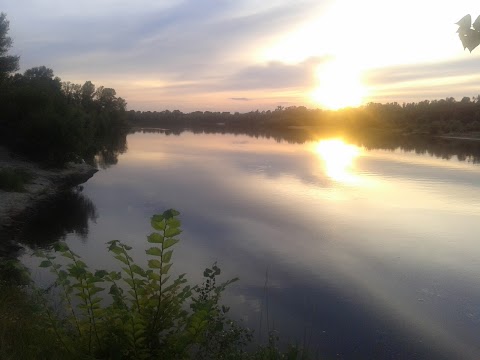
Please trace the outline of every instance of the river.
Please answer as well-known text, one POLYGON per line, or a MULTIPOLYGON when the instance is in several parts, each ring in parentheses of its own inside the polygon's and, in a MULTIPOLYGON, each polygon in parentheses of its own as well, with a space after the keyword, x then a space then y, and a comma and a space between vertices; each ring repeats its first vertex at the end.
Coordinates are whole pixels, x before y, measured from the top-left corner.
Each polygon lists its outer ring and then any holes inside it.
MULTIPOLYGON (((62 237, 93 268, 115 268, 105 244, 108 240, 119 239, 133 246, 136 259, 143 261, 150 216, 170 208, 180 210, 183 232, 174 253, 174 272, 186 272, 192 282, 200 282, 203 269, 217 261, 224 280, 237 276, 241 279, 229 287, 223 301, 232 307, 232 314, 255 331, 255 340, 266 341, 268 330, 277 329, 283 342, 297 342, 327 358, 354 359, 388 358, 393 359, 472 359, 480 357, 480 173, 478 146, 464 145, 472 151, 457 151, 446 138, 424 146, 371 145, 337 136, 320 136, 299 141, 270 137, 184 131, 179 134, 160 132, 137 132, 127 137, 128 150, 118 156, 117 164, 102 169, 84 185, 82 192, 74 192, 52 205, 27 227, 25 234, 35 246, 46 246, 62 237)), ((36 262, 28 252, 21 258, 33 268, 33 275, 39 281, 47 281, 50 276, 34 266, 36 262)))

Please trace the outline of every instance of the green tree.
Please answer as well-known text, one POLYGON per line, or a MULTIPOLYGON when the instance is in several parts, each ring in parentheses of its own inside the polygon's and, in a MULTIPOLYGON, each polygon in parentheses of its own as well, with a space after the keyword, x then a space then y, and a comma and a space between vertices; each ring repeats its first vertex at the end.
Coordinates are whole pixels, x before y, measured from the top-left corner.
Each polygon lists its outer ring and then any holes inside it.
POLYGON ((6 18, 6 13, 0 13, 0 80, 19 69, 19 56, 8 55, 8 52, 12 45, 12 39, 7 35, 9 28, 9 22, 6 18))
POLYGON ((87 81, 82 85, 81 90, 81 103, 83 107, 87 112, 91 110, 93 102, 93 98, 95 93, 95 86, 91 81, 87 81))
POLYGON ((54 74, 53 70, 44 66, 40 66, 38 67, 34 67, 25 71, 24 76, 28 79, 53 79, 54 75, 54 74))

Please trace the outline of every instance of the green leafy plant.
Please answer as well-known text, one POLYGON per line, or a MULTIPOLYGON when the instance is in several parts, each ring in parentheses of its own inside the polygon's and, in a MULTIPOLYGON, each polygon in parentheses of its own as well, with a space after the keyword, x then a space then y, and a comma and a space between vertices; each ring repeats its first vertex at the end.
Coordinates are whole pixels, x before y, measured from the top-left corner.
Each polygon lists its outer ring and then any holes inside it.
POLYGON ((66 352, 98 358, 136 359, 203 358, 239 358, 243 353, 243 348, 252 338, 251 332, 227 317, 228 308, 219 304, 222 292, 237 279, 232 279, 217 285, 217 278, 222 271, 216 264, 205 270, 203 284, 194 286, 188 285, 184 273, 172 279, 170 272, 172 266, 173 248, 179 241, 181 231, 178 211, 171 209, 150 218, 154 231, 146 238, 150 246, 145 252, 148 256, 147 265, 143 267, 136 263, 130 254, 131 247, 118 240, 108 241, 108 250, 121 265, 121 271, 92 270, 64 243, 55 244, 54 250, 65 260, 66 264, 52 254, 41 252, 37 253, 44 259, 40 265, 55 274, 57 288, 61 290, 65 310, 62 316, 55 316, 52 310, 48 310, 48 328, 57 335, 66 352))

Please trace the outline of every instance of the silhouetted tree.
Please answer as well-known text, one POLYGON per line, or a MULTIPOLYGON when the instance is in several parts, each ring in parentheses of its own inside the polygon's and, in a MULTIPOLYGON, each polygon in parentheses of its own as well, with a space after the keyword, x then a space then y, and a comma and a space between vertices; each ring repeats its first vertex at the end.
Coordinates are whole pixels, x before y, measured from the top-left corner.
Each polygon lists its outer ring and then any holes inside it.
POLYGON ((9 22, 6 18, 6 13, 0 13, 0 80, 4 79, 5 77, 19 69, 19 57, 17 56, 8 55, 8 51, 10 50, 12 43, 12 39, 8 36, 7 36, 9 28, 9 22))

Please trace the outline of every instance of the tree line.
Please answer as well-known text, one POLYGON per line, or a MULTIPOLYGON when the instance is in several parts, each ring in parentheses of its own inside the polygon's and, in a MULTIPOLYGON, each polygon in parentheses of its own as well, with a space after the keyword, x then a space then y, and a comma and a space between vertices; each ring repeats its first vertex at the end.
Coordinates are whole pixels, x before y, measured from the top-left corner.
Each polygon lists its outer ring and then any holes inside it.
POLYGON ((405 103, 401 105, 397 102, 382 104, 373 102, 356 108, 348 108, 336 111, 317 109, 308 109, 304 106, 278 107, 274 110, 256 111, 241 113, 199 111, 184 113, 178 110, 154 112, 149 111, 143 112, 131 110, 126 113, 130 125, 138 127, 183 128, 213 128, 270 130, 297 127, 310 127, 361 131, 374 129, 396 131, 408 134, 428 134, 432 135, 470 133, 480 133, 480 96, 472 98, 464 97, 460 102, 451 97, 439 100, 405 103))
POLYGON ((127 132, 126 111, 126 101, 117 95, 114 89, 101 86, 97 87, 88 80, 82 85, 64 81, 54 75, 53 70, 42 65, 26 70, 23 74, 15 72, 19 69, 19 56, 7 55, 13 40, 7 36, 9 25, 4 12, 0 16, 0 141, 9 148, 26 156, 33 160, 55 166, 62 165, 68 161, 77 161, 81 159, 93 161, 98 153, 103 154, 103 159, 107 158, 115 162, 115 154, 125 150, 125 137, 127 132))

